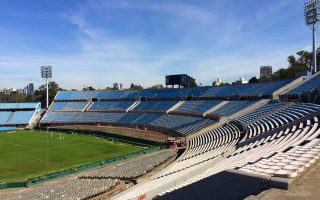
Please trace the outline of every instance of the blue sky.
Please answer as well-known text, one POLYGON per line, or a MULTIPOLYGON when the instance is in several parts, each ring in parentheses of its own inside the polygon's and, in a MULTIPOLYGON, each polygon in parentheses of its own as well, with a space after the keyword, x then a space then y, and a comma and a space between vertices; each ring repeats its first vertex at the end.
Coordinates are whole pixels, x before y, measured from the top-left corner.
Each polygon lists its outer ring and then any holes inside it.
POLYGON ((97 88, 105 88, 115 82, 122 82, 127 86, 132 82, 146 86, 164 83, 164 76, 168 74, 186 73, 196 78, 197 82, 206 85, 220 77, 224 81, 232 81, 240 77, 249 78, 259 73, 259 65, 271 65, 276 69, 287 66, 287 56, 291 55, 302 49, 311 50, 311 31, 304 25, 303 12, 303 0, 164 0, 22 0, 2 0, 0 8, 0 88, 7 87, 22 87, 30 80, 34 81, 37 86, 42 83, 39 70, 41 65, 52 65, 54 70, 54 79, 62 87, 69 89, 91 85, 97 88))

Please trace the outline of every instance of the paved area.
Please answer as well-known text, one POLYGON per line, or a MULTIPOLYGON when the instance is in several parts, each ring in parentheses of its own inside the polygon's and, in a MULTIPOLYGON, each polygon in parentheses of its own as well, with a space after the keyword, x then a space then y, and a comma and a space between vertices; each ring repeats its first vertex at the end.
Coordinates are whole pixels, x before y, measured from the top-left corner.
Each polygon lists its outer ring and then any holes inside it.
POLYGON ((288 190, 275 189, 273 188, 265 191, 256 196, 251 196, 245 199, 250 200, 303 200, 319 200, 320 198, 320 161, 319 161, 313 166, 305 173, 300 177, 298 177, 298 180, 292 184, 288 190))

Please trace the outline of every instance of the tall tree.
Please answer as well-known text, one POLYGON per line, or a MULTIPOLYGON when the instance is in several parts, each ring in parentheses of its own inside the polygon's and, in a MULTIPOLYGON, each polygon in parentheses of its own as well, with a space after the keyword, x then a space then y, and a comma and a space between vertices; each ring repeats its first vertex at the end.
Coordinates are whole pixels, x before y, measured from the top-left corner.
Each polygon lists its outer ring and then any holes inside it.
POLYGON ((254 76, 254 78, 253 76, 250 80, 249 78, 249 83, 254 83, 259 82, 258 78, 254 76))
POLYGON ((136 85, 133 83, 132 82, 129 89, 132 90, 141 90, 144 88, 140 85, 136 85))
POLYGON ((197 87, 198 86, 196 82, 196 79, 192 78, 194 77, 188 76, 187 77, 187 86, 190 87, 197 87))
POLYGON ((165 87, 161 84, 156 84, 158 85, 154 85, 148 88, 149 89, 162 89, 165 87))
MULTIPOLYGON (((275 80, 280 80, 292 78, 295 78, 297 73, 303 72, 306 71, 311 71, 310 67, 312 62, 312 53, 307 51, 302 50, 302 51, 297 52, 296 55, 292 55, 288 56, 287 60, 288 62, 288 67, 286 68, 282 68, 274 72, 270 78, 262 78, 258 79, 259 82, 263 82, 275 80)), ((317 67, 319 71, 320 59, 320 52, 318 48, 317 53, 317 67)), ((252 81, 254 80, 253 78, 252 81)))
POLYGON ((89 86, 84 88, 83 87, 83 91, 92 91, 97 90, 91 86, 89 86))

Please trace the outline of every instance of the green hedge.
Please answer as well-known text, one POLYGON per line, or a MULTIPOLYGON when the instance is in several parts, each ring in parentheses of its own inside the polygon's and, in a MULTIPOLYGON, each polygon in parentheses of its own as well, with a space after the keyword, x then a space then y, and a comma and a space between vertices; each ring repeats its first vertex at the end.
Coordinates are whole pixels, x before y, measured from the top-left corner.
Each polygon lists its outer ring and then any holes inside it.
POLYGON ((26 187, 26 182, 8 182, 6 183, 0 183, 0 190, 4 189, 13 188, 26 187))

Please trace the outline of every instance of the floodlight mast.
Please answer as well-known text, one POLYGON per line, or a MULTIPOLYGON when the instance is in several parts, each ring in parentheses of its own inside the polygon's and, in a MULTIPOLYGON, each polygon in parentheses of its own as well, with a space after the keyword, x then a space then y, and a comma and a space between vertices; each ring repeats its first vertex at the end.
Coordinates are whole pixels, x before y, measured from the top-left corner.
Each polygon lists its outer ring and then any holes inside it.
POLYGON ((52 79, 52 67, 50 66, 41 66, 41 76, 44 80, 45 78, 46 84, 46 107, 48 110, 49 104, 49 91, 48 86, 49 88, 49 81, 51 77, 52 79))
POLYGON ((317 72, 317 64, 316 57, 317 53, 316 44, 316 32, 319 22, 319 0, 309 0, 305 2, 304 7, 305 20, 305 24, 311 28, 313 35, 313 45, 312 64, 312 72, 315 73, 317 72))

